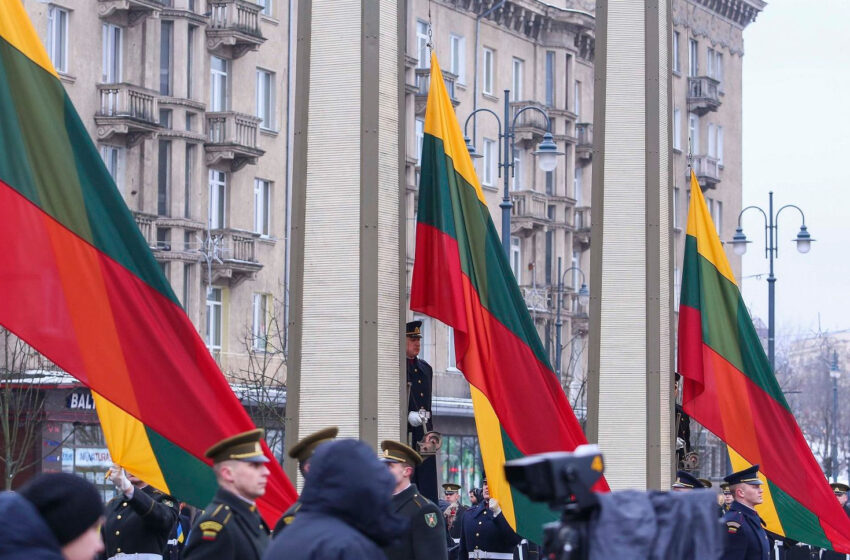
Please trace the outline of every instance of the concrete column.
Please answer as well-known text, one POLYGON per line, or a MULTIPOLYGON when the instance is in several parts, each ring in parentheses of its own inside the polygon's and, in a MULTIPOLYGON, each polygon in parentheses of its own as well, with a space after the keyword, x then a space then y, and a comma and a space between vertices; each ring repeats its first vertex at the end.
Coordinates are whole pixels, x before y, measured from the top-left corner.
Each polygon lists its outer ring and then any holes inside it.
POLYGON ((634 488, 668 488, 671 481, 674 455, 672 376, 673 365, 671 227, 670 90, 670 60, 671 0, 598 0, 595 60, 593 207, 591 274, 593 278, 591 300, 588 403, 588 437, 599 444, 606 458, 606 476, 613 489, 634 488))
MULTIPOLYGON (((298 7, 293 164, 290 347, 288 368, 286 446, 324 426, 339 425, 341 437, 358 437, 376 446, 380 439, 401 437, 402 359, 403 320, 406 297, 404 269, 403 139, 404 135, 403 70, 405 2, 393 0, 300 0, 298 7)), ((293 477, 294 464, 286 470, 293 477)))

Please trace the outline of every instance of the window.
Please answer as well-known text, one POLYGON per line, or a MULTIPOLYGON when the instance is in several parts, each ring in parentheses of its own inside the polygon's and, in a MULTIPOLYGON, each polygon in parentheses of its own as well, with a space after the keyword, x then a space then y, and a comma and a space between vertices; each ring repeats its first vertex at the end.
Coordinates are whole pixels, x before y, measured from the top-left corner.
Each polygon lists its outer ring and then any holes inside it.
POLYGON ((720 83, 719 88, 722 92, 723 88, 723 55, 719 52, 715 52, 714 72, 714 76, 720 83))
POLYGON ((678 187, 674 187, 673 190, 672 211, 673 209, 672 215, 673 227, 678 230, 681 226, 680 223, 679 214, 680 194, 680 190, 678 187))
POLYGON ((511 268, 518 283, 522 282, 521 281, 521 242, 520 238, 511 235, 510 240, 510 260, 511 268))
POLYGON ((454 373, 458 372, 456 361, 454 329, 447 326, 447 371, 454 373))
POLYGON ((167 129, 172 129, 172 115, 173 113, 171 109, 159 108, 159 125, 167 129))
POLYGON ((582 187, 582 167, 577 165, 576 164, 574 171, 574 182, 573 186, 574 190, 574 197, 577 201, 577 205, 581 197, 582 187))
POLYGON ((511 182, 511 190, 520 190, 522 181, 522 167, 521 152, 515 149, 513 157, 513 164, 511 182))
POLYGON ((672 39, 672 70, 677 73, 681 71, 681 67, 679 47, 680 33, 674 29, 672 39))
POLYGON ((424 142, 424 119, 420 118, 415 118, 415 134, 416 148, 417 165, 421 165, 421 159, 424 142))
POLYGON ((414 314, 413 320, 417 320, 422 321, 421 333, 422 335, 419 357, 427 362, 433 363, 433 347, 434 345, 432 331, 432 318, 422 315, 414 314))
POLYGON ((101 83, 118 83, 122 81, 122 68, 121 64, 122 56, 122 28, 111 24, 102 24, 102 72, 101 83))
POLYGON ((681 269, 677 267, 674 267, 674 311, 678 311, 681 297, 681 286, 682 276, 681 269))
POLYGON ((67 62, 68 42, 68 20, 69 14, 67 10, 51 5, 48 9, 48 24, 47 51, 52 64, 58 72, 67 72, 68 68, 67 62))
POLYGON ((681 111, 679 107, 675 107, 673 113, 673 149, 681 151, 682 146, 681 143, 681 129, 682 125, 681 120, 681 111))
POLYGON ((170 185, 171 181, 170 177, 171 165, 171 141, 167 140, 159 140, 158 145, 158 169, 157 180, 158 184, 157 191, 157 213, 161 216, 170 216, 170 185))
MULTIPOLYGON (((551 284, 553 281, 553 272, 552 268, 554 240, 554 231, 550 228, 545 234, 545 257, 544 280, 547 284, 551 284)), ((554 212, 548 212, 549 218, 554 219, 554 212)), ((554 210, 555 206, 550 206, 549 209, 554 210)))
POLYGON ((574 113, 579 117, 581 113, 581 82, 577 80, 574 83, 574 113))
POLYGON ((225 211, 226 189, 226 181, 225 172, 212 169, 209 172, 209 208, 208 219, 209 229, 220 229, 225 227, 225 222, 226 216, 225 211))
POLYGON ((101 156, 109 173, 119 190, 123 192, 123 179, 122 175, 123 159, 123 148, 109 145, 101 145, 100 150, 101 156))
POLYGON ((257 91, 256 108, 257 112, 256 114, 261 120, 260 127, 269 130, 273 130, 275 126, 275 122, 274 107, 275 109, 274 73, 259 69, 257 69, 257 81, 256 85, 257 91))
POLYGON ((723 126, 716 126, 716 156, 718 160, 718 165, 722 167, 724 163, 723 162, 723 126))
POLYGON ((555 91, 555 51, 546 51, 545 68, 545 102, 548 107, 554 107, 555 91))
POLYGON ((184 182, 184 217, 191 218, 191 206, 192 184, 194 180, 194 171, 195 163, 196 145, 187 143, 185 146, 185 159, 184 182))
POLYGON ((195 113, 187 111, 185 115, 185 130, 190 132, 194 130, 194 122, 196 115, 195 113))
POLYGON ((186 74, 187 93, 186 91, 187 98, 191 99, 194 93, 194 82, 193 75, 194 71, 195 47, 195 39, 197 31, 197 26, 189 25, 188 27, 187 40, 186 74))
POLYGON ((214 354, 221 351, 222 315, 222 288, 214 287, 209 287, 207 291, 206 302, 206 327, 205 331, 207 347, 214 354))
POLYGON ((224 59, 213 56, 211 58, 211 82, 210 105, 210 111, 218 112, 227 110, 228 102, 228 62, 224 59))
POLYGON ((164 20, 161 24, 160 49, 160 83, 159 90, 161 95, 169 96, 172 95, 172 78, 173 48, 173 28, 174 26, 172 21, 164 20))
POLYGON ((428 25, 425 21, 418 20, 416 30, 418 68, 427 68, 430 66, 429 59, 428 44, 429 40, 428 33, 428 25))
POLYGON ((698 44, 696 40, 690 38, 689 43, 689 70, 688 75, 691 77, 697 77, 699 69, 698 68, 698 44))
POLYGON ((493 95, 494 87, 494 78, 493 74, 494 66, 494 50, 487 48, 483 48, 482 81, 482 92, 485 94, 493 95))
POLYGON ((545 190, 547 195, 555 195, 555 185, 556 179, 555 174, 555 170, 551 171, 545 172, 545 190))
POLYGON ((515 101, 521 100, 523 97, 522 87, 523 83, 523 60, 517 58, 513 58, 512 63, 512 99, 515 101))
POLYGON ((252 348, 256 351, 265 352, 267 348, 268 342, 269 309, 270 294, 254 293, 252 301, 252 348))
POLYGON ((723 205, 721 200, 716 200, 708 199, 708 205, 710 214, 715 226, 718 235, 722 234, 721 233, 723 219, 722 218, 722 209, 723 205))
POLYGON ((707 76, 714 77, 715 50, 709 46, 707 49, 706 67, 707 65, 707 76))
POLYGON ((716 159, 716 144, 715 125, 711 123, 708 126, 708 132, 707 130, 708 138, 708 156, 716 159))
POLYGON ((192 282, 192 264, 188 263, 184 263, 183 270, 182 302, 184 311, 188 314, 190 311, 190 301, 192 282))
POLYGON ((255 179, 254 184, 254 232, 266 237, 270 236, 270 193, 271 185, 270 181, 259 179, 255 179))
POLYGON ((272 0, 256 0, 256 3, 262 7, 260 13, 267 16, 272 16, 272 0))
POLYGON ((485 138, 483 144, 483 156, 482 160, 483 168, 483 184, 487 186, 493 186, 494 184, 496 173, 496 141, 485 138))
POLYGON ((690 151, 695 154, 699 153, 699 119, 697 115, 689 112, 689 133, 688 137, 690 145, 690 151))
POLYGON ((457 75, 457 82, 462 84, 465 83, 465 37, 453 34, 450 37, 450 71, 457 75))

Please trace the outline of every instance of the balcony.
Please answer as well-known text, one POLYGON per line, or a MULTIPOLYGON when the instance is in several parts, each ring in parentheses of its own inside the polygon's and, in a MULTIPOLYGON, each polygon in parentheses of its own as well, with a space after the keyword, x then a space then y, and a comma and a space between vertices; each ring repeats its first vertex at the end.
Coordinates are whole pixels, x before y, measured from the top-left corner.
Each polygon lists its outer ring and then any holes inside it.
MULTIPOLYGON (((703 189, 715 188, 721 180, 720 175, 720 163, 718 159, 714 157, 702 155, 692 157, 692 163, 694 171, 700 184, 703 189)), ((688 171, 686 179, 690 180, 690 174, 688 171)))
POLYGON ((520 286, 520 290, 524 301, 529 311, 533 313, 547 313, 551 311, 552 307, 552 295, 548 286, 520 286))
POLYGON ((214 166, 229 165, 229 169, 234 172, 249 164, 255 164, 258 157, 262 156, 265 152, 257 147, 257 140, 260 118, 230 111, 232 112, 206 112, 206 139, 205 148, 207 165, 214 166))
POLYGON ((260 5, 244 0, 211 0, 207 2, 209 17, 209 22, 206 29, 208 50, 213 54, 233 60, 240 57, 250 51, 257 50, 265 40, 261 33, 259 25, 259 14, 262 9, 260 5))
POLYGON ((256 240, 260 237, 257 233, 241 230, 227 228, 229 229, 214 229, 210 231, 213 251, 213 282, 224 280, 229 280, 232 287, 247 279, 253 279, 258 271, 262 269, 263 265, 259 263, 256 254, 256 240))
POLYGON ((148 89, 126 83, 116 84, 97 84, 100 100, 100 106, 95 116, 98 140, 112 139, 116 135, 124 138, 128 147, 132 147, 147 136, 151 136, 160 129, 158 122, 158 102, 157 93, 148 89))
POLYGON ((540 137, 548 131, 546 120, 540 112, 532 109, 524 112, 517 118, 516 117, 519 112, 528 107, 532 106, 542 110, 548 114, 548 109, 544 104, 533 101, 526 100, 524 101, 512 101, 510 104, 510 113, 512 121, 516 118, 514 131, 515 131, 517 141, 528 140, 532 140, 535 135, 540 137))
POLYGON ((574 242, 578 243, 584 251, 590 245, 591 233, 591 207, 580 207, 575 209, 574 216, 574 226, 575 230, 574 237, 574 242))
POLYGON ((155 224, 157 216, 154 214, 150 214, 134 211, 132 213, 134 217, 136 224, 149 247, 156 247, 156 228, 155 224))
POLYGON ((688 110, 701 116, 709 112, 717 110, 721 103, 719 96, 719 81, 713 78, 706 76, 688 78, 688 94, 687 98, 688 110))
MULTIPOLYGON (((416 83, 415 106, 415 114, 424 114, 430 87, 430 68, 417 68, 415 71, 416 83)), ((442 74, 447 91, 454 107, 458 106, 460 102, 456 99, 455 92, 455 87, 457 76, 450 72, 443 70, 442 74)))
POLYGON ((576 155, 579 159, 588 161, 592 159, 593 145, 593 127, 592 123, 575 123, 577 139, 576 150, 576 155))
POLYGON ((147 17, 158 13, 165 4, 162 0, 98 0, 97 11, 100 18, 110 23, 121 26, 133 26, 142 21, 147 17))
POLYGON ((529 190, 511 191, 511 197, 513 205, 511 209, 511 226, 512 233, 529 235, 535 231, 542 230, 551 223, 548 214, 548 199, 545 194, 529 190))

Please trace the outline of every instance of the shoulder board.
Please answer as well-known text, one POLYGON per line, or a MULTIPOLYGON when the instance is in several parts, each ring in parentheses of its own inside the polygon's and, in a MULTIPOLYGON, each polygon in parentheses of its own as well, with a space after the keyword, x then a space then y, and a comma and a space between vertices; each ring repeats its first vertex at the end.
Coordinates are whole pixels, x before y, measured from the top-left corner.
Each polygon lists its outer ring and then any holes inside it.
POLYGON ((206 520, 214 521, 223 526, 227 524, 232 517, 232 512, 230 506, 223 504, 219 504, 206 516, 206 520))
POLYGON ((202 539, 206 541, 211 541, 216 539, 219 533, 223 529, 223 524, 216 521, 209 520, 199 523, 199 528, 202 532, 202 539))
POLYGON ((741 524, 735 521, 729 520, 726 523, 728 533, 734 534, 737 533, 738 529, 740 528, 741 524))

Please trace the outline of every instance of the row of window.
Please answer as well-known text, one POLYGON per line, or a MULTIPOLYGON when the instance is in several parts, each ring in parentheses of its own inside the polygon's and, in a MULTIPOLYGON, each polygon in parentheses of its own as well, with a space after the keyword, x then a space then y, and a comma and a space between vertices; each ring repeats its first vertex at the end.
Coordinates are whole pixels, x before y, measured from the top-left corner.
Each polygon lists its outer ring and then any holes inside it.
MULTIPOLYGON (((269 333, 272 324, 273 304, 272 295, 267 293, 254 293, 252 297, 251 336, 251 346, 254 351, 265 352, 270 348, 269 333)), ((211 352, 220 352, 222 348, 223 319, 225 302, 225 288, 212 286, 207 289, 206 298, 206 313, 205 338, 207 345, 211 352)))
MULTIPOLYGON (((719 51, 711 47, 706 47, 706 60, 705 75, 717 80, 722 83, 723 79, 723 54, 719 51)), ((690 77, 696 77, 700 76, 699 44, 697 40, 692 38, 688 40, 688 71, 687 75, 690 77)), ((672 57, 672 70, 678 73, 681 73, 680 46, 680 32, 673 30, 672 57)))
MULTIPOLYGON (((463 36, 452 33, 449 38, 449 71, 457 76, 457 81, 462 84, 466 83, 466 49, 465 40, 463 36)), ((483 47, 481 54, 481 83, 483 95, 496 95, 494 74, 496 50, 488 47, 483 47)), ((556 62, 556 51, 546 51, 545 62, 545 102, 547 106, 555 106, 556 62)), ((429 33, 428 24, 423 21, 417 21, 417 56, 419 68, 426 68, 430 67, 429 33)), ((512 56, 511 101, 523 100, 523 93, 524 59, 512 56)), ((581 110, 581 81, 574 81, 573 112, 579 115, 581 110)), ((566 68, 570 68, 571 54, 566 54, 567 63, 566 68)), ((566 99, 564 107, 569 107, 570 103, 566 99)))
MULTIPOLYGON (((724 131, 722 126, 710 122, 707 126, 707 143, 708 143, 706 155, 717 160, 719 166, 724 165, 723 160, 724 131)), ((699 116, 693 113, 688 113, 688 134, 687 138, 690 143, 690 152, 696 155, 701 155, 700 125, 699 116)), ((674 107, 673 114, 673 148, 680 151, 683 149, 682 134, 682 110, 678 107, 674 107)))
MULTIPOLYGON (((713 222, 715 225, 718 235, 721 235, 723 224, 723 205, 722 201, 706 197, 706 204, 713 222)), ((681 189, 674 186, 673 193, 673 227, 677 229, 681 228, 683 224, 680 212, 680 196, 681 189)), ((687 200, 686 209, 690 207, 690 189, 687 192, 687 200)))
MULTIPOLYGON (((119 83, 123 81, 123 50, 124 28, 105 22, 102 26, 102 69, 101 82, 106 83, 119 83)), ((64 73, 68 71, 68 11, 52 5, 48 13, 48 26, 47 49, 55 69, 64 73)), ((256 116, 261 119, 260 127, 273 131, 276 125, 275 112, 275 73, 258 67, 256 73, 256 116)), ((215 56, 210 56, 210 88, 209 111, 226 111, 230 109, 229 97, 231 61, 215 56)), ((173 96, 173 81, 174 21, 162 20, 160 34, 159 93, 164 96, 173 96)), ((187 38, 186 77, 186 98, 191 98, 195 95, 194 75, 196 38, 198 31, 197 26, 189 25, 187 38)))

